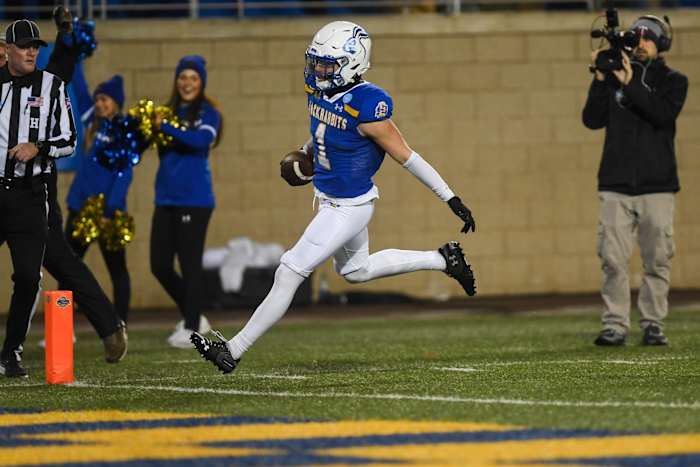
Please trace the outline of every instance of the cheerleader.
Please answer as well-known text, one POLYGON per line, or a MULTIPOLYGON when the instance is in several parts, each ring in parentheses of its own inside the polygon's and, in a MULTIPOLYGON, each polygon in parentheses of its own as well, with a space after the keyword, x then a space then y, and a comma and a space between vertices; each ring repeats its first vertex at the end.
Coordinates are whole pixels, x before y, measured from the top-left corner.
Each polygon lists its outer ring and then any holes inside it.
POLYGON ((210 148, 216 146, 221 136, 222 118, 215 105, 205 94, 207 79, 206 62, 200 55, 184 56, 177 65, 171 97, 167 105, 179 119, 179 125, 164 119, 165 115, 158 113, 156 119, 156 128, 172 138, 172 143, 159 149, 160 162, 155 183, 155 209, 152 221, 150 258, 152 271, 154 275, 177 305, 183 317, 167 341, 171 346, 179 348, 191 348, 189 337, 193 331, 209 332, 211 328, 206 318, 201 315, 202 259, 208 225, 215 205, 211 173, 208 160, 210 148), (174 261, 177 255, 181 273, 175 272, 174 261))
MULTIPOLYGON (((84 142, 85 150, 74 178, 67 199, 69 212, 66 223, 66 237, 75 253, 81 258, 85 255, 89 245, 84 245, 80 239, 74 237, 75 221, 81 209, 88 198, 102 194, 105 201, 103 222, 113 218, 117 210, 126 212, 126 202, 128 190, 132 180, 132 169, 130 165, 119 171, 112 170, 101 163, 99 142, 106 142, 112 137, 99 130, 103 120, 111 120, 120 115, 124 102, 124 89, 123 80, 120 75, 116 75, 97 87, 92 95, 93 105, 83 116, 82 120, 86 127, 86 134, 84 142)), ((127 268, 125 248, 115 251, 108 250, 104 242, 99 241, 100 250, 110 275, 113 286, 115 310, 126 324, 128 315, 131 291, 129 273, 127 268)))

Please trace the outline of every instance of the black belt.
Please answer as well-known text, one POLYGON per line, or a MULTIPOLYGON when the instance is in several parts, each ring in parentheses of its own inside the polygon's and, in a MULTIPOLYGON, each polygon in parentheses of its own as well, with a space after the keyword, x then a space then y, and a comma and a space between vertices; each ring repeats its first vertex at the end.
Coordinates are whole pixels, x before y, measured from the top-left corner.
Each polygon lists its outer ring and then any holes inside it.
POLYGON ((41 174, 30 177, 0 177, 0 188, 6 190, 10 190, 14 188, 32 188, 37 187, 43 184, 45 180, 44 174, 41 174))

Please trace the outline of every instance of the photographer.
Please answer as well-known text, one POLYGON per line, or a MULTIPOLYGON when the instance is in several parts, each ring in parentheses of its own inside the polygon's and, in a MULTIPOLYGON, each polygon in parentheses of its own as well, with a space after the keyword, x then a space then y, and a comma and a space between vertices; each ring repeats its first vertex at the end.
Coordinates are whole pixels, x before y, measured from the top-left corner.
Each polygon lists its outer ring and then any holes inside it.
MULTIPOLYGON (((644 345, 667 345, 668 341, 663 332, 663 322, 668 312, 668 297, 671 259, 674 253, 673 232, 673 212, 676 192, 680 190, 674 146, 676 121, 686 98, 688 83, 686 76, 668 67, 660 54, 670 49, 672 40, 670 25, 655 16, 642 16, 630 27, 639 40, 630 57, 622 50, 621 69, 602 72, 595 65, 590 68, 595 74, 582 115, 584 125, 591 129, 606 128, 605 141, 598 176, 599 197, 601 201, 598 234, 598 254, 602 261, 603 279, 601 294, 604 302, 602 317, 603 328, 595 341, 596 345, 623 345, 630 325, 630 289, 628 275, 628 264, 636 236, 639 242, 645 273, 639 292, 638 304, 644 345)), ((592 53, 593 64, 598 63, 598 50, 592 53)))

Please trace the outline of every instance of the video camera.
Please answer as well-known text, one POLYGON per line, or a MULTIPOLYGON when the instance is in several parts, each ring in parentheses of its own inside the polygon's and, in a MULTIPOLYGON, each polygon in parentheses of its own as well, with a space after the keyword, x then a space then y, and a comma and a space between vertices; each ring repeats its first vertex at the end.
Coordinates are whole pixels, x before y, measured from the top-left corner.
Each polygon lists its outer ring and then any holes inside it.
POLYGON ((622 69, 622 51, 625 50, 629 52, 638 46, 640 38, 638 33, 633 30, 619 31, 619 19, 617 10, 615 9, 613 0, 609 0, 605 15, 606 19, 606 25, 601 29, 593 29, 590 34, 592 38, 603 38, 607 40, 611 48, 602 51, 598 54, 595 64, 596 69, 603 72, 609 72, 622 69))

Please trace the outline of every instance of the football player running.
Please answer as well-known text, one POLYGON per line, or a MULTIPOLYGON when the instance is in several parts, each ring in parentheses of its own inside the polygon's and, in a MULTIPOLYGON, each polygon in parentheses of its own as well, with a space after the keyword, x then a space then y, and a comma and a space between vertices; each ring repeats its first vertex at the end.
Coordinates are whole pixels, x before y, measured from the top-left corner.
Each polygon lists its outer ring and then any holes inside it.
POLYGON ((225 374, 235 369, 244 353, 275 323, 285 314, 297 289, 313 270, 332 256, 336 271, 350 283, 360 283, 379 278, 421 270, 443 271, 459 282, 469 296, 475 295, 475 280, 470 266, 466 261, 459 243, 452 241, 433 251, 412 251, 391 249, 369 254, 368 226, 374 211, 374 202, 379 196, 372 179, 387 154, 433 191, 464 222, 462 232, 475 231, 475 223, 470 211, 453 192, 433 167, 409 147, 391 119, 393 105, 390 95, 378 86, 363 80, 362 76, 370 67, 371 39, 363 28, 351 22, 335 21, 321 28, 314 37, 306 52, 306 88, 310 118, 310 139, 304 146, 304 151, 314 151, 314 194, 319 203, 318 212, 296 244, 282 256, 271 290, 242 330, 227 342, 218 332, 219 343, 193 332, 190 339, 202 356, 213 363, 225 374))

